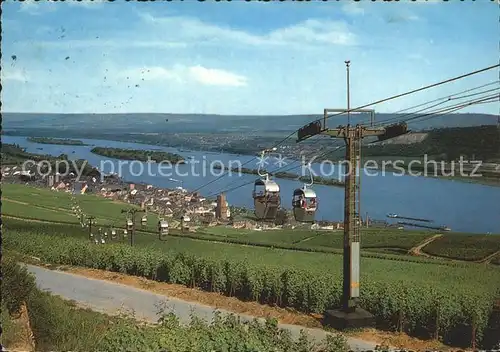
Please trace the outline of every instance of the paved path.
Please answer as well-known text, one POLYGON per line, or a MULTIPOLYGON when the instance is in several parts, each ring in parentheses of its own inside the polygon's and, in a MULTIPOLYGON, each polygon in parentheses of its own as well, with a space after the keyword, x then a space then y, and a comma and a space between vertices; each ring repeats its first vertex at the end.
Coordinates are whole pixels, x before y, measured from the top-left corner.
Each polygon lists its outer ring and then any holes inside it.
POLYGON ((476 263, 479 263, 490 264, 493 259, 498 255, 500 255, 500 250, 493 253, 491 255, 487 256, 486 257, 476 261, 476 263))
MULTIPOLYGON (((212 307, 196 303, 188 302, 128 286, 90 278, 78 275, 27 265, 29 271, 35 275, 37 284, 41 289, 49 291, 66 299, 73 300, 85 306, 97 311, 109 313, 116 313, 119 309, 132 310, 136 318, 154 322, 158 321, 158 304, 166 303, 167 311, 172 311, 184 323, 189 323, 191 313, 210 322, 216 310, 212 307)), ((294 337, 298 337, 301 330, 306 330, 312 340, 319 341, 325 338, 328 333, 321 329, 311 329, 289 324, 280 324, 279 327, 290 331, 294 337)), ((354 351, 374 350, 377 343, 369 342, 354 338, 348 338, 350 348, 354 351)), ((250 316, 238 314, 243 322, 254 318, 250 316)), ((222 314, 230 312, 219 309, 222 314)))
MULTIPOLYGON (((442 234, 437 234, 427 239, 423 242, 412 248, 408 251, 408 253, 413 255, 420 256, 424 256, 429 258, 433 257, 423 252, 422 253, 422 249, 429 244, 439 238, 443 236, 442 234)), ((436 258, 442 259, 443 258, 435 257, 436 258)))

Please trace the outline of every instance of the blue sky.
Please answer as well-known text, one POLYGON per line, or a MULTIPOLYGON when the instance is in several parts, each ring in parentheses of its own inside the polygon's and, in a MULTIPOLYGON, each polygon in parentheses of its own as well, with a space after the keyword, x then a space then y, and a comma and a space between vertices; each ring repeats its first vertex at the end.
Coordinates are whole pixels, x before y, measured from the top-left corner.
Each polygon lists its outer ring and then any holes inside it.
MULTIPOLYGON (((118 1, 113 2, 8 2, 3 4, 2 77, 2 111, 76 113, 107 113, 140 112, 241 114, 321 114, 323 108, 342 108, 346 106, 345 71, 344 59, 351 59, 351 106, 358 106, 425 85, 499 63, 499 5, 488 0, 408 2, 390 3, 363 1, 340 1, 299 3, 290 1, 270 3, 234 1, 226 3, 187 1, 182 2, 128 3, 118 1)), ((413 105, 497 80, 499 70, 492 70, 451 84, 375 106, 377 112, 393 112, 413 105)), ((499 114, 499 104, 488 104, 463 110, 499 114)))

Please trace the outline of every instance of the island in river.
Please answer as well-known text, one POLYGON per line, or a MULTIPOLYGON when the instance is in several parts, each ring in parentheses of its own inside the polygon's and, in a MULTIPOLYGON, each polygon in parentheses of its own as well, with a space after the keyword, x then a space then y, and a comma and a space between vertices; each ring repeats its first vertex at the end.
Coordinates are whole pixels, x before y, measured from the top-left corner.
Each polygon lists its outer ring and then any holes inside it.
POLYGON ((136 160, 146 162, 150 161, 161 162, 167 162, 179 164, 185 164, 185 161, 183 157, 177 154, 165 152, 158 151, 144 150, 126 149, 118 148, 94 147, 91 151, 92 153, 103 156, 117 159, 128 160, 136 160))
POLYGON ((27 140, 34 143, 46 144, 65 145, 85 146, 89 144, 86 144, 81 140, 73 139, 51 138, 52 137, 28 137, 27 140))

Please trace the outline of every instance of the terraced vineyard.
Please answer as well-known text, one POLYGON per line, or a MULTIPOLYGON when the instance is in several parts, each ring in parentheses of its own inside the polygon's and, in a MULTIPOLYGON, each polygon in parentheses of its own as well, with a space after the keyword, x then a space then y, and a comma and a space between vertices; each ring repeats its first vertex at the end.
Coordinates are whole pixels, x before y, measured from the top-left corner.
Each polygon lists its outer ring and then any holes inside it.
POLYGON ((446 234, 432 242, 423 248, 424 252, 432 255, 461 260, 475 261, 479 260, 500 250, 500 235, 458 234, 446 234))
MULTIPOLYGON (((218 292, 245 299, 291 307, 304 311, 321 313, 325 309, 339 304, 341 295, 341 256, 319 253, 309 253, 196 241, 182 238, 171 238, 168 243, 169 250, 161 249, 158 245, 147 247, 132 247, 121 244, 94 245, 81 238, 44 235, 20 231, 8 231, 4 239, 4 248, 36 256, 47 262, 88 267, 116 271, 218 292)), ((446 339, 465 327, 470 332, 473 325, 479 340, 485 328, 495 300, 500 292, 500 270, 480 265, 451 266, 362 258, 362 288, 361 305, 376 315, 380 326, 403 330, 413 334, 425 332, 431 336, 438 333, 446 339)))
MULTIPOLYGON (((265 303, 291 307, 308 312, 321 312, 326 308, 338 305, 341 295, 342 257, 336 253, 341 253, 342 233, 333 231, 289 230, 264 231, 242 230, 220 227, 202 229, 202 232, 182 234, 173 230, 166 242, 158 241, 154 228, 157 220, 151 215, 148 232, 138 232, 132 249, 125 238, 109 239, 103 246, 89 243, 87 229, 81 228, 72 213, 69 193, 6 186, 2 195, 11 200, 4 203, 2 213, 18 217, 43 217, 54 220, 56 216, 70 217, 72 223, 63 224, 45 223, 4 218, 4 247, 41 258, 46 262, 84 266, 121 272, 200 288, 265 303)), ((401 255, 391 255, 366 251, 396 248, 406 251, 430 237, 432 232, 416 232, 379 229, 363 229, 361 304, 375 314, 380 327, 401 330, 413 334, 432 336, 441 335, 445 341, 452 339, 454 334, 468 339, 473 326, 479 340, 485 328, 496 297, 500 295, 500 272, 496 266, 461 263, 401 255)), ((490 253, 497 237, 473 235, 447 234, 444 248, 450 248, 467 258, 479 257, 490 253), (465 247, 475 247, 475 240, 483 244, 471 251, 465 247)), ((120 209, 131 206, 88 195, 78 198, 84 211, 108 221, 99 223, 99 227, 122 226, 124 217, 120 209)))
POLYGON ((36 351, 121 351, 126 346, 128 351, 221 351, 234 350, 234 346, 244 346, 246 351, 289 351, 300 352, 327 351, 344 352, 348 350, 345 337, 337 333, 321 344, 307 343, 304 339, 294 342, 290 336, 279 330, 275 320, 270 319, 263 323, 256 321, 246 324, 238 322, 236 318, 216 315, 214 321, 206 323, 200 319, 193 318, 188 327, 166 311, 162 314, 162 323, 154 326, 139 323, 132 318, 121 316, 110 316, 79 307, 73 303, 39 290, 36 286, 32 276, 17 263, 19 258, 5 252, 2 258, 3 277, 2 282, 2 348, 11 351, 32 350, 31 346, 27 346, 28 332, 23 330, 29 324, 36 351), (25 302, 27 309, 27 321, 23 324, 17 324, 13 318, 25 302))
MULTIPOLYGON (((366 249, 371 248, 395 248, 408 250, 432 236, 432 233, 428 232, 413 232, 398 230, 366 229, 362 229, 361 246, 366 249)), ((324 233, 303 243, 303 246, 312 247, 323 247, 342 248, 343 244, 343 232, 328 233, 324 233)))
MULTIPOLYGON (((199 232, 208 235, 212 235, 216 240, 227 239, 246 241, 248 243, 263 243, 286 244, 293 245, 297 248, 311 249, 332 248, 341 249, 343 246, 343 232, 340 230, 333 231, 317 230, 271 230, 265 231, 243 230, 237 230, 230 228, 219 227, 215 228, 206 228, 199 232)), ((361 230, 362 232, 362 246, 366 249, 380 249, 384 248, 401 249, 406 252, 426 239, 432 236, 433 233, 428 231, 409 231, 390 229, 365 228, 361 230)))
POLYGON ((497 255, 491 262, 491 263, 496 265, 500 265, 500 255, 497 255))
POLYGON ((324 234, 324 231, 316 231, 307 229, 301 230, 289 230, 285 231, 279 230, 271 230, 259 231, 244 229, 235 230, 234 228, 224 227, 214 227, 210 228, 206 228, 198 231, 198 233, 213 237, 216 239, 223 240, 223 239, 244 241, 250 244, 253 243, 286 244, 296 244, 319 235, 324 234))
MULTIPOLYGON (((184 236, 206 241, 211 241, 299 250, 314 252, 342 253, 342 231, 288 230, 272 230, 268 231, 240 230, 227 227, 211 227, 201 229, 196 233, 184 234, 184 236)), ((22 185, 4 184, 2 188, 3 203, 2 214, 8 216, 37 220, 60 222, 67 222, 78 224, 79 220, 72 211, 71 195, 65 192, 56 192, 45 189, 39 189, 22 185)), ((406 231, 391 229, 363 228, 361 245, 365 256, 386 257, 392 258, 396 252, 398 256, 404 255, 412 248, 434 234, 430 231, 406 231)), ((499 249, 500 236, 465 235, 451 233, 444 236, 445 240, 439 239, 425 247, 424 251, 435 256, 469 260, 481 259, 499 249)), ((104 227, 124 227, 125 217, 120 210, 134 207, 129 204, 111 201, 94 195, 77 195, 78 202, 86 215, 95 215, 98 225, 104 227)), ((156 243, 156 235, 139 235, 137 245, 149 245, 152 240, 156 243)), ((156 232, 157 217, 149 215, 147 226, 142 229, 152 233, 156 232)))

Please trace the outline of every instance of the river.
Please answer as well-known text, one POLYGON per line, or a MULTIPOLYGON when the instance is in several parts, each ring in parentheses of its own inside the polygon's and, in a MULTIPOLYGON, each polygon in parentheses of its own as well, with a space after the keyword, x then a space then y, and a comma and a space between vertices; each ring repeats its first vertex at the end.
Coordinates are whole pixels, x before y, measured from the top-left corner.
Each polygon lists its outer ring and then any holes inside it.
MULTIPOLYGON (((361 214, 376 219, 386 219, 386 213, 396 213, 400 215, 433 220, 436 226, 445 225, 457 232, 482 233, 500 233, 500 187, 427 177, 403 176, 387 172, 383 175, 369 176, 362 173, 361 188, 361 214)), ((151 184, 158 187, 171 188, 181 186, 190 190, 194 190, 217 178, 221 170, 214 169, 212 175, 210 166, 217 160, 227 165, 230 161, 235 168, 239 160, 247 168, 257 168, 257 161, 251 156, 247 156, 179 150, 172 148, 133 143, 99 140, 79 139, 90 145, 82 146, 39 144, 27 141, 26 137, 12 136, 2 136, 2 143, 16 143, 31 153, 56 155, 67 154, 70 159, 85 159, 105 172, 118 172, 126 181, 151 184), (119 168, 119 160, 99 156, 90 152, 93 146, 157 150, 180 154, 188 160, 191 156, 195 162, 170 168, 163 168, 163 177, 156 164, 122 161, 123 166, 119 168), (141 164, 144 171, 141 174, 141 164)), ((253 208, 253 201, 251 195, 256 175, 238 174, 232 173, 202 188, 198 191, 205 196, 211 196, 222 190, 235 189, 227 193, 227 200, 232 205, 253 208)), ((340 187, 313 185, 318 197, 317 220, 343 220, 344 189, 340 187)), ((282 205, 286 208, 290 208, 293 189, 303 186, 300 182, 288 179, 277 179, 281 189, 282 205)), ((301 173, 300 163, 284 159, 287 164, 281 171, 301 173)), ((338 176, 338 169, 323 165, 323 172, 338 176)), ((312 170, 320 175, 321 165, 313 163, 312 170)))

